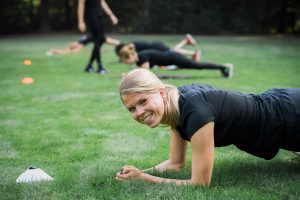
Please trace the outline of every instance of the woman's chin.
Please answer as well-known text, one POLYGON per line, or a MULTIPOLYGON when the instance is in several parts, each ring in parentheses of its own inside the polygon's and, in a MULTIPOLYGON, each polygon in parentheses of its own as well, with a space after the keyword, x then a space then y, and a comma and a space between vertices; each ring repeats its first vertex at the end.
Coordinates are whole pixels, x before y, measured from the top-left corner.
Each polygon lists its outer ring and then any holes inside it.
POLYGON ((158 126, 160 124, 158 123, 151 123, 153 124, 147 124, 147 126, 151 127, 149 128, 154 128, 158 126))

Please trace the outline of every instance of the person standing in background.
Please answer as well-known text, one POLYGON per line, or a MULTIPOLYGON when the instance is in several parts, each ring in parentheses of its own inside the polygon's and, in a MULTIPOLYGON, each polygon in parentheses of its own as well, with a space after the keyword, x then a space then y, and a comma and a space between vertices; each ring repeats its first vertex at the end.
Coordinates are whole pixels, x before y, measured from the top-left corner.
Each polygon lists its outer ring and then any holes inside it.
POLYGON ((87 26, 94 39, 93 41, 94 45, 89 62, 85 68, 85 72, 93 72, 94 70, 92 65, 95 60, 98 66, 97 73, 106 74, 107 72, 102 63, 101 58, 101 50, 100 52, 102 46, 105 42, 114 44, 114 39, 106 37, 103 22, 103 11, 109 16, 111 21, 113 25, 118 25, 118 18, 114 14, 110 8, 105 0, 79 0, 78 5, 78 27, 81 32, 86 32, 87 26))

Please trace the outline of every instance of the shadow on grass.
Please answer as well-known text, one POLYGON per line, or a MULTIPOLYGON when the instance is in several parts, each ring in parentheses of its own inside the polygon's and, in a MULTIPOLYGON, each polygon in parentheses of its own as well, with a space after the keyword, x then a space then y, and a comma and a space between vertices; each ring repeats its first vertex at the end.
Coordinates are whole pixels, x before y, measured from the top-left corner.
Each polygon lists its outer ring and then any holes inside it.
POLYGON ((215 76, 217 77, 208 76, 198 75, 199 76, 191 75, 175 74, 176 75, 162 74, 155 74, 161 79, 180 79, 184 80, 191 79, 219 79, 223 77, 219 77, 215 76))
POLYGON ((194 79, 198 78, 196 76, 182 75, 159 75, 157 76, 161 79, 194 79))
MULTIPOLYGON (((293 157, 288 160, 283 160, 274 158, 273 160, 268 161, 260 159, 255 158, 255 160, 250 160, 252 159, 247 160, 243 159, 237 160, 227 160, 220 162, 218 168, 214 172, 214 176, 216 176, 216 180, 226 178, 228 181, 239 184, 242 182, 244 182, 242 178, 249 180, 253 180, 254 181, 260 177, 270 177, 277 178, 292 176, 296 175, 300 177, 300 159, 297 157, 293 157), (222 177, 224 178, 217 178, 222 177)), ((220 181, 223 182, 225 181, 220 181)))
MULTIPOLYGON (((268 161, 257 158, 251 159, 231 159, 219 161, 215 163, 213 174, 213 180, 212 187, 236 187, 240 186, 269 187, 275 187, 280 185, 280 187, 285 184, 290 184, 291 182, 295 182, 300 186, 300 157, 293 157, 288 160, 275 159, 268 161)), ((154 172, 151 174, 163 177, 168 178, 190 179, 191 175, 191 168, 189 164, 185 169, 178 173, 164 173, 154 172)))

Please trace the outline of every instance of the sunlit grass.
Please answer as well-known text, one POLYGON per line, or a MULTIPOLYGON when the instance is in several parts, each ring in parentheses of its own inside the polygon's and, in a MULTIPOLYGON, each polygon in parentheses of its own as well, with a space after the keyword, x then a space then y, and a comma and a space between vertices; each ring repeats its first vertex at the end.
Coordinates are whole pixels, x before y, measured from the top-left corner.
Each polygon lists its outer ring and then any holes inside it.
MULTIPOLYGON (((9 37, 0 39, 0 192, 0 199, 299 199, 300 177, 300 161, 291 152, 281 151, 277 157, 270 161, 259 159, 236 149, 235 147, 217 148, 212 185, 210 188, 177 187, 172 185, 156 185, 138 182, 121 183, 114 180, 115 173, 125 164, 133 164, 140 168, 150 167, 168 158, 169 131, 164 127, 150 129, 133 121, 118 97, 118 85, 122 74, 132 68, 118 62, 112 46, 103 45, 103 62, 109 72, 107 75, 89 74, 82 72, 90 54, 91 44, 78 54, 48 57, 44 54, 49 48, 56 47, 63 48, 71 42, 79 39, 78 35, 51 36, 9 37), (50 182, 27 184, 16 184, 15 180, 29 166, 40 167, 56 180, 50 182), (29 86, 21 84, 22 77, 31 76, 35 82, 29 86), (32 60, 32 66, 23 66, 24 59, 32 60)), ((198 46, 203 52, 202 61, 220 63, 232 62, 235 66, 234 78, 225 80, 218 71, 182 70, 175 71, 153 70, 160 75, 185 75, 190 77, 183 79, 168 79, 164 81, 178 86, 193 83, 204 83, 219 87, 250 93, 258 93, 274 87, 300 87, 300 39, 291 37, 214 37, 196 36, 198 46)), ((183 36, 136 36, 127 36, 115 35, 124 41, 139 39, 164 41, 171 46, 180 40, 183 36)), ((155 174, 166 177, 186 179, 190 178, 190 150, 189 161, 186 169, 176 174, 155 174)))

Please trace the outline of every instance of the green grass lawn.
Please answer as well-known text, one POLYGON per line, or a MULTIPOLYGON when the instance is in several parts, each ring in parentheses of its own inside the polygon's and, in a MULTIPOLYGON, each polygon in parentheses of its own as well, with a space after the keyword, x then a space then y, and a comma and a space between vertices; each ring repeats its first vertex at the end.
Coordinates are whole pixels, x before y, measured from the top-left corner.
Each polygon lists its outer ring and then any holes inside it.
MULTIPOLYGON (((233 146, 222 148, 216 148, 215 161, 212 184, 209 188, 187 186, 183 187, 136 182, 118 182, 114 180, 115 174, 125 164, 131 164, 141 168, 152 167, 168 158, 169 133, 165 127, 150 129, 133 121, 118 97, 118 85, 122 74, 130 70, 130 66, 118 63, 112 46, 103 45, 103 62, 109 71, 107 75, 89 74, 82 72, 88 59, 92 45, 87 46, 81 53, 70 55, 57 55, 49 57, 44 54, 49 48, 56 47, 61 48, 78 39, 79 35, 57 35, 53 36, 0 37, 0 191, 0 199, 158 199, 162 200, 175 199, 300 199, 300 159, 290 152, 282 150, 272 161, 266 161, 238 150, 233 146), (16 184, 17 177, 31 165, 42 169, 55 179, 54 181, 29 184, 16 184), (21 84, 22 77, 32 77, 35 82, 29 86, 21 84), (32 60, 32 66, 23 66, 24 59, 32 60)), ((232 62, 235 66, 234 78, 230 79, 222 78, 218 71, 180 70, 176 71, 152 70, 159 75, 185 75, 190 77, 183 79, 168 79, 164 81, 178 86, 193 83, 206 83, 217 87, 235 90, 247 93, 259 93, 274 87, 300 87, 300 38, 288 37, 208 37, 196 36, 198 43, 197 47, 203 51, 202 60, 217 63, 232 62)), ((164 41, 172 46, 183 36, 142 36, 138 35, 128 36, 115 35, 115 37, 125 41, 140 39, 150 40, 154 39, 164 41)), ((190 178, 190 161, 191 153, 189 149, 189 159, 187 168, 176 174, 154 174, 167 177, 186 179, 190 178)))

